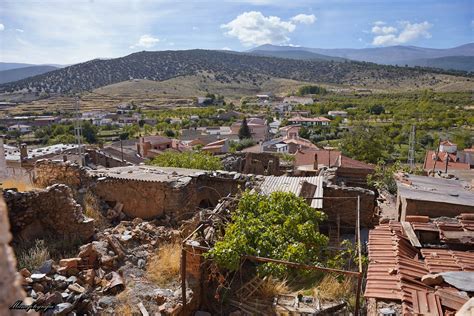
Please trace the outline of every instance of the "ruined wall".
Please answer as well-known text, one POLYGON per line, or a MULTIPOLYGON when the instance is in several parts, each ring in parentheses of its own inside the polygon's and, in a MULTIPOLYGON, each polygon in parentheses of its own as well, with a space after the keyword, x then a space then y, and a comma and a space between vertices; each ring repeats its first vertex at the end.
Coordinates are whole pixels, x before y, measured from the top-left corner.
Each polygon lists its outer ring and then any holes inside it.
POLYGON ((179 181, 168 182, 164 181, 143 181, 127 179, 109 178, 98 179, 96 183, 90 187, 94 193, 101 198, 109 202, 119 202, 123 204, 122 212, 131 217, 139 217, 145 219, 149 219, 167 215, 173 220, 177 221, 191 217, 198 207, 208 207, 216 205, 219 199, 229 194, 234 194, 240 190, 244 190, 246 181, 230 178, 221 179, 207 175, 203 175, 196 178, 184 177, 179 181))
POLYGON ((281 175, 282 173, 280 169, 280 161, 278 156, 274 154, 270 153, 252 153, 238 153, 229 155, 224 158, 223 161, 224 166, 227 171, 233 171, 240 172, 248 174, 267 175, 281 175))
POLYGON ((108 168, 130 165, 130 164, 125 161, 123 162, 120 160, 116 158, 106 154, 103 152, 93 149, 95 150, 86 150, 88 155, 89 161, 95 165, 99 165, 108 168))
POLYGON ((101 198, 109 202, 119 202, 123 204, 123 212, 130 217, 139 217, 145 219, 162 216, 166 214, 175 218, 187 210, 194 206, 192 186, 187 183, 177 187, 173 187, 171 183, 164 182, 142 181, 123 179, 106 178, 98 180, 96 184, 92 187, 93 192, 101 198))
POLYGON ((38 237, 42 237, 47 233, 55 233, 59 238, 72 239, 78 238, 83 240, 87 240, 93 235, 94 231, 93 220, 84 216, 81 206, 74 201, 72 190, 65 185, 57 184, 44 189, 25 192, 17 192, 10 190, 3 192, 3 195, 9 210, 8 214, 11 225, 11 231, 15 238, 26 240, 33 240, 38 237))
POLYGON ((329 216, 328 221, 335 221, 338 213, 339 214, 341 223, 345 225, 355 226, 357 218, 357 201, 356 196, 360 196, 361 227, 372 227, 374 224, 375 198, 375 194, 373 191, 361 188, 351 187, 345 187, 334 185, 328 185, 324 187, 324 197, 353 197, 355 198, 347 199, 325 199, 323 203, 323 211, 329 216))
MULTIPOLYGON (((13 250, 9 245, 12 237, 11 235, 6 206, 3 200, 0 197, 0 315, 10 316, 17 315, 26 315, 26 312, 17 310, 10 310, 9 307, 18 300, 24 301, 26 296, 21 286, 21 278, 16 269, 16 259, 13 250)), ((37 313, 32 312, 27 315, 36 315, 37 313)))
POLYGON ((85 184, 88 180, 87 172, 85 168, 82 168, 78 165, 71 162, 60 162, 49 160, 38 160, 35 165, 33 182, 36 185, 44 188, 51 185, 60 183, 65 184, 73 189, 77 189, 85 184))
POLYGON ((373 172, 373 170, 367 169, 350 168, 338 167, 336 171, 336 175, 339 181, 344 182, 348 186, 358 186, 366 188, 368 187, 367 182, 367 176, 373 172))
POLYGON ((399 211, 400 219, 401 221, 405 220, 405 216, 410 215, 421 215, 428 216, 432 218, 441 217, 441 216, 454 217, 462 213, 474 213, 474 205, 471 206, 467 205, 459 205, 447 203, 443 203, 432 201, 424 201, 407 199, 402 197, 398 197, 397 202, 397 208, 399 211))

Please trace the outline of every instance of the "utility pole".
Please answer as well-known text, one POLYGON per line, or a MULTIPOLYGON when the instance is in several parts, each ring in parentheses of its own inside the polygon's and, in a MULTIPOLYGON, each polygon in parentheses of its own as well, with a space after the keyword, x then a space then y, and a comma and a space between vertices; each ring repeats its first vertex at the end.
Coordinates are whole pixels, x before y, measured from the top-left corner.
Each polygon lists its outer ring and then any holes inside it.
POLYGON ((77 146, 78 146, 78 150, 79 162, 80 166, 84 166, 85 164, 84 157, 82 151, 82 125, 80 107, 79 97, 77 96, 76 95, 74 109, 75 113, 74 128, 77 146))
POLYGON ((361 239, 360 220, 360 195, 358 195, 357 200, 357 240, 358 246, 359 272, 362 273, 362 267, 361 248, 361 239))
POLYGON ((409 141, 408 161, 407 162, 412 170, 413 169, 415 168, 415 154, 416 134, 416 126, 414 125, 412 125, 412 129, 410 134, 409 141))

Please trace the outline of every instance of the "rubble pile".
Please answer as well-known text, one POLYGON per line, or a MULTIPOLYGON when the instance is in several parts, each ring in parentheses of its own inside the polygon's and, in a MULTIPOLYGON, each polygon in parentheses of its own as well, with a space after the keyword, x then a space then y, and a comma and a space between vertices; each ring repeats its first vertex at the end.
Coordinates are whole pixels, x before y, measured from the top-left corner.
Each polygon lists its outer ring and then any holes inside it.
MULTIPOLYGON (((132 221, 122 221, 115 227, 106 229, 96 234, 96 240, 81 246, 75 257, 62 259, 57 262, 49 259, 33 271, 22 269, 20 273, 22 277, 23 287, 29 297, 31 297, 36 305, 54 305, 53 309, 48 310, 44 315, 65 315, 72 311, 78 314, 86 314, 117 315, 116 309, 122 304, 134 306, 137 311, 144 309, 150 313, 177 314, 180 308, 181 291, 178 280, 167 288, 162 288, 147 279, 146 270, 148 261, 156 252, 161 244, 179 239, 179 231, 163 226, 157 221, 148 222, 137 218, 132 221)), ((192 292, 188 293, 187 298, 192 299, 192 292)))
POLYGON ((11 224, 11 231, 16 239, 33 240, 44 235, 45 232, 54 233, 60 238, 77 238, 84 241, 90 239, 94 233, 94 220, 83 215, 82 207, 74 200, 72 191, 68 186, 61 184, 55 184, 45 189, 41 189, 25 192, 19 192, 12 190, 3 191, 3 196, 9 210, 9 220, 11 224))

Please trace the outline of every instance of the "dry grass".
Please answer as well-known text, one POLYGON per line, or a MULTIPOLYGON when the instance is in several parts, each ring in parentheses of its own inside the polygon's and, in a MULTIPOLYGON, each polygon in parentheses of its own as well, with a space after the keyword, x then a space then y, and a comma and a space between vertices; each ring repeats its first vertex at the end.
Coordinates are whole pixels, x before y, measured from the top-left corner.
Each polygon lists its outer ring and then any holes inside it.
POLYGON ((84 212, 87 217, 94 219, 94 225, 99 229, 108 227, 109 223, 105 217, 104 217, 100 211, 99 201, 98 200, 96 196, 89 191, 85 193, 84 200, 84 212))
POLYGON ((1 181, 1 187, 11 189, 9 188, 14 188, 21 192, 30 191, 37 187, 35 187, 35 186, 28 181, 20 179, 8 179, 1 181))
POLYGON ((180 271, 180 263, 181 245, 179 242, 175 242, 162 245, 157 252, 151 259, 148 264, 147 269, 147 275, 150 280, 160 285, 167 285, 173 281, 178 280, 180 271))
POLYGON ((258 291, 258 296, 259 296, 265 299, 272 299, 276 296, 278 295, 291 293, 291 291, 287 284, 287 281, 285 280, 282 281, 272 277, 265 277, 264 281, 258 291))
POLYGON ((115 309, 115 315, 119 315, 128 316, 137 315, 137 311, 132 308, 132 304, 130 301, 128 290, 124 291, 120 292, 122 293, 117 294, 116 298, 118 299, 119 303, 115 309))
POLYGON ((328 274, 323 278, 319 284, 313 291, 314 296, 318 298, 323 301, 328 301, 347 300, 353 294, 353 279, 349 277, 339 280, 336 276, 328 274))
POLYGON ((30 272, 37 268, 41 266, 44 262, 50 258, 50 254, 48 248, 43 240, 36 240, 34 246, 30 248, 20 250, 18 257, 18 269, 27 268, 30 272))

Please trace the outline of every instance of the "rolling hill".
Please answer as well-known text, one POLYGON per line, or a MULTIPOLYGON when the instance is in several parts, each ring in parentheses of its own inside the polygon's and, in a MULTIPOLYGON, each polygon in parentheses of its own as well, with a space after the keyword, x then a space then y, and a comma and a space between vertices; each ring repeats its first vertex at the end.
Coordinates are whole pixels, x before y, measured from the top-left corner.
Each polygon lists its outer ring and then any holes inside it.
POLYGON ((314 60, 288 59, 252 55, 239 53, 207 50, 185 50, 175 51, 137 52, 124 57, 112 59, 98 59, 74 65, 25 79, 0 85, 0 93, 27 92, 53 94, 88 91, 101 87, 133 79, 146 79, 154 81, 162 81, 178 77, 197 75, 203 75, 216 82, 223 84, 242 84, 260 87, 265 82, 274 78, 287 79, 305 82, 310 82, 367 87, 431 87, 443 81, 446 74, 440 71, 381 65, 359 62, 341 62, 314 60))
POLYGON ((51 71, 58 69, 57 67, 45 65, 35 65, 31 66, 11 69, 0 71, 0 84, 17 81, 26 78, 42 74, 51 71))

